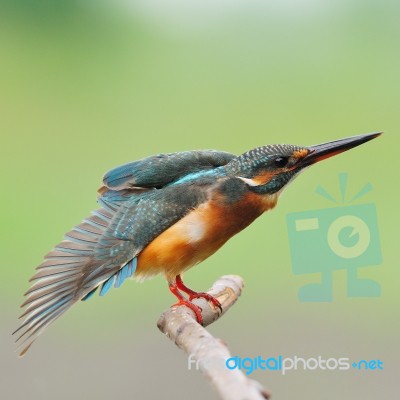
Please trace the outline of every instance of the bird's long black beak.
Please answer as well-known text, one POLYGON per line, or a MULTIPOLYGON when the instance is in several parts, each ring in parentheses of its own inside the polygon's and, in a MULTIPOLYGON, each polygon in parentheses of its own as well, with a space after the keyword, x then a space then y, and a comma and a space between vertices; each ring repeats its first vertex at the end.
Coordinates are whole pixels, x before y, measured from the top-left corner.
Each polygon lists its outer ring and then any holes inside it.
POLYGON ((308 147, 310 151, 301 161, 301 167, 308 166, 328 158, 346 151, 354 147, 358 146, 379 136, 384 132, 377 132, 375 133, 371 133, 359 135, 347 138, 308 147))

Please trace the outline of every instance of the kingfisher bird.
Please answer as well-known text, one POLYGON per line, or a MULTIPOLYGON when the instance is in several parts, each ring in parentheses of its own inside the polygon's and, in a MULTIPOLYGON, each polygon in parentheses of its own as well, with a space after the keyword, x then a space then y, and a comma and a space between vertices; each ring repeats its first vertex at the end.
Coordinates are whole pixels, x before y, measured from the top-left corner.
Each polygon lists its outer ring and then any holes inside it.
POLYGON ((170 290, 178 299, 177 305, 184 305, 193 310, 198 322, 202 323, 201 309, 191 302, 195 298, 203 298, 220 308, 218 300, 206 293, 193 291, 183 284, 182 277, 184 272, 208 258, 233 236, 245 228, 266 211, 275 207, 280 193, 298 174, 311 165, 364 143, 379 136, 380 132, 360 135, 308 147, 282 144, 258 147, 239 156, 226 152, 213 150, 180 152, 156 155, 120 166, 106 173, 98 193, 99 208, 65 235, 64 240, 45 256, 36 273, 30 280, 33 284, 25 294, 26 300, 21 307, 26 307, 21 325, 14 333, 19 333, 17 340, 22 357, 36 338, 52 323, 79 300, 88 300, 98 289, 101 296, 105 295, 113 285, 117 289, 128 277, 141 281, 159 274, 164 274, 170 290))

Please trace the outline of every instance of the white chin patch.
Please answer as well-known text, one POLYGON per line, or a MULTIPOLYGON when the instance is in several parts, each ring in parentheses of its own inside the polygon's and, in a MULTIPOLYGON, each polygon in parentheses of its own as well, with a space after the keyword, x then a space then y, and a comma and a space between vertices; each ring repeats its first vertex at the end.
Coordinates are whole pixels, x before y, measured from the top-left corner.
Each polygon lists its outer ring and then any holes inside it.
POLYGON ((251 186, 259 186, 260 184, 253 180, 253 179, 241 177, 237 177, 240 179, 248 185, 251 186))

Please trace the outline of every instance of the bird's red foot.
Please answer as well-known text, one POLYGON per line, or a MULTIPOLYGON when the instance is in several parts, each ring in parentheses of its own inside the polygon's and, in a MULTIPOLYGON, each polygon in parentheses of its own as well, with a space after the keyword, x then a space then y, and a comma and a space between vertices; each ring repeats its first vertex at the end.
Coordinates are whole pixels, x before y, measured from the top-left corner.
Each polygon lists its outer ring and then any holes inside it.
POLYGON ((173 305, 172 306, 172 307, 177 306, 185 306, 191 309, 194 313, 199 324, 203 325, 203 318, 201 313, 202 309, 196 305, 192 303, 188 300, 184 299, 180 299, 178 302, 173 305))
POLYGON ((196 305, 192 303, 191 302, 191 301, 185 298, 179 290, 176 282, 170 282, 169 284, 169 288, 172 293, 177 297, 178 301, 177 303, 172 306, 185 306, 192 310, 194 313, 199 324, 203 325, 203 318, 201 313, 202 309, 196 305))
POLYGON ((177 275, 175 281, 169 282, 169 288, 172 293, 178 298, 178 302, 172 306, 185 306, 191 309, 194 313, 199 324, 203 325, 202 309, 198 306, 192 303, 191 300, 198 298, 203 298, 207 301, 210 302, 222 312, 222 307, 220 303, 216 298, 211 295, 207 293, 201 292, 196 292, 190 289, 184 285, 180 275, 177 275), (189 299, 185 298, 179 290, 189 295, 189 299))
POLYGON ((188 296, 190 301, 196 298, 203 298, 207 301, 212 303, 212 304, 222 312, 222 308, 221 304, 218 299, 207 293, 203 292, 194 292, 188 296))
POLYGON ((184 284, 180 275, 177 275, 175 283, 177 288, 182 291, 189 295, 189 299, 190 301, 196 298, 203 298, 207 301, 210 302, 217 308, 222 312, 222 308, 221 304, 216 298, 211 295, 207 293, 201 292, 196 292, 189 288, 185 285, 184 284))

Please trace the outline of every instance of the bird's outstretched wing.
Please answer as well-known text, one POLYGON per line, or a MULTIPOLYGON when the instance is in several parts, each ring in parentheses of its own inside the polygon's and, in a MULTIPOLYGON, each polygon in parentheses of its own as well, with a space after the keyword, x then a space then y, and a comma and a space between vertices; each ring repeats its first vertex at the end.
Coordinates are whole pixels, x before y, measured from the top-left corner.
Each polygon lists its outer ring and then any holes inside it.
POLYGON ((36 338, 53 322, 77 301, 88 299, 100 286, 100 295, 104 295, 112 285, 119 287, 125 279, 133 275, 136 269, 136 257, 147 244, 197 206, 206 200, 207 195, 203 189, 194 185, 162 186, 180 178, 188 173, 200 170, 202 165, 205 170, 227 162, 229 157, 226 153, 208 152, 197 152, 205 155, 196 154, 194 158, 196 167, 187 164, 192 161, 186 152, 162 157, 153 162, 151 158, 130 164, 129 172, 123 173, 123 166, 118 173, 118 168, 105 175, 105 182, 110 185, 117 182, 119 187, 113 187, 113 193, 129 190, 130 196, 124 193, 124 201, 117 204, 99 200, 103 207, 97 210, 66 234, 64 240, 45 256, 44 261, 37 268, 38 272, 31 278, 32 286, 25 294, 27 298, 21 307, 27 307, 21 316, 23 323, 14 333, 20 333, 17 339, 21 356, 25 353, 36 338), (131 191, 129 185, 140 186, 146 190, 131 191), (150 171, 150 166, 165 176, 157 178, 157 171, 150 171), (145 183, 146 176, 151 183, 145 183))

